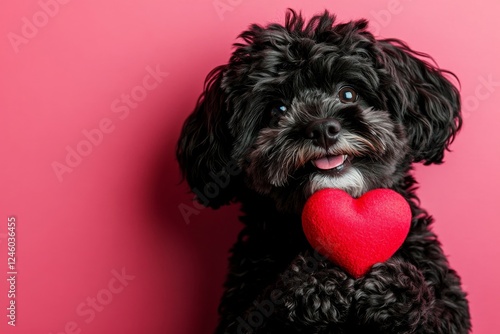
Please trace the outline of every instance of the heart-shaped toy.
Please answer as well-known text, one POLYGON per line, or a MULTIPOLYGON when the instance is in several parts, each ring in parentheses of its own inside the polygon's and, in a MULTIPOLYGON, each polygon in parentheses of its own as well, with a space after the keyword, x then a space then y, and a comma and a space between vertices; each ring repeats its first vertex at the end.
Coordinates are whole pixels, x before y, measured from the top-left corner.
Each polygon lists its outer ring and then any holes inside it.
POLYGON ((302 213, 302 224, 305 235, 310 244, 319 252, 338 265, 354 277, 358 278, 366 274, 375 263, 385 262, 400 248, 409 232, 412 214, 408 203, 401 195, 391 189, 377 189, 369 191, 357 199, 353 198, 342 189, 321 189, 315 193, 307 200, 302 213))

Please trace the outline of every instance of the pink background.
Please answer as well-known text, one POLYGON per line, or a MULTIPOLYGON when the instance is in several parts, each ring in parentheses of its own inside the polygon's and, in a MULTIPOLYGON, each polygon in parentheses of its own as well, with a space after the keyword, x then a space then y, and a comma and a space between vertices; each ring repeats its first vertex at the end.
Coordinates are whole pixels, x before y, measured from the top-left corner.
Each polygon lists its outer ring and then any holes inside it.
POLYGON ((416 166, 422 204, 437 220, 435 228, 453 267, 462 275, 464 288, 469 294, 475 334, 493 333, 499 328, 500 221, 499 215, 500 161, 500 70, 498 62, 499 1, 444 1, 422 2, 406 0, 324 1, 205 0, 201 1, 129 0, 113 1, 23 0, 0 5, 0 133, 1 139, 0 210, 0 269, 7 275, 7 217, 17 217, 17 328, 7 326, 7 281, 0 280, 0 333, 166 333, 187 334, 210 333, 216 324, 216 309, 226 268, 227 251, 240 227, 235 221, 238 208, 226 208, 216 212, 206 209, 190 217, 188 225, 179 212, 179 204, 192 205, 185 183, 181 185, 173 150, 183 120, 193 108, 208 70, 227 61, 236 35, 253 22, 283 21, 284 9, 290 7, 302 10, 308 17, 327 8, 336 13, 341 21, 365 17, 372 21, 372 28, 379 36, 401 38, 417 50, 431 54, 441 66, 455 72, 461 80, 464 103, 465 124, 443 166, 416 166), (78 149, 86 154, 59 178, 52 168, 55 161, 64 165, 69 151, 78 149), (130 279, 122 287, 112 274, 124 270, 130 279), (88 301, 97 298, 100 308, 90 318, 88 301), (132 93, 138 103, 128 106, 120 99, 132 93), (95 134, 93 146, 86 146, 85 130, 95 134), (107 131, 101 135, 91 131, 102 125, 107 131), (219 3, 227 6, 219 14, 213 5, 219 3), (161 73, 155 80, 148 73, 157 69, 161 73))

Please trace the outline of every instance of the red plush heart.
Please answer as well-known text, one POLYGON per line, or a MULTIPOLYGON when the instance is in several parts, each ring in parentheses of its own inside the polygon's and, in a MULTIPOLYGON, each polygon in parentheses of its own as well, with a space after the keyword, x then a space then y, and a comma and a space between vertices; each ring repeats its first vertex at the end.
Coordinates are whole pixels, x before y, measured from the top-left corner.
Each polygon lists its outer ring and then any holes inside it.
POLYGON ((406 200, 396 192, 388 189, 376 189, 368 192, 356 200, 343 190, 335 189, 323 189, 313 194, 306 202, 302 215, 302 223, 304 232, 310 244, 319 252, 344 269, 354 277, 358 278, 366 274, 375 263, 385 262, 397 251, 404 241, 409 231, 411 220, 411 210, 406 200))

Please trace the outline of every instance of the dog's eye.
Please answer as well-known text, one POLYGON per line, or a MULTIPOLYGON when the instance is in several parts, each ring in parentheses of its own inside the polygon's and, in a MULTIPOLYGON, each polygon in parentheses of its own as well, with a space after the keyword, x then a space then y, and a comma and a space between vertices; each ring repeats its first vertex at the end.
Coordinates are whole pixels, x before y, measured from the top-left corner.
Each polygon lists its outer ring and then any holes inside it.
POLYGON ((341 102, 344 103, 352 103, 356 101, 358 97, 358 95, 351 87, 345 86, 347 87, 342 87, 339 91, 338 96, 341 102))
POLYGON ((271 109, 271 115, 274 119, 274 117, 278 117, 282 115, 287 111, 287 107, 286 106, 282 104, 280 104, 273 106, 271 109))

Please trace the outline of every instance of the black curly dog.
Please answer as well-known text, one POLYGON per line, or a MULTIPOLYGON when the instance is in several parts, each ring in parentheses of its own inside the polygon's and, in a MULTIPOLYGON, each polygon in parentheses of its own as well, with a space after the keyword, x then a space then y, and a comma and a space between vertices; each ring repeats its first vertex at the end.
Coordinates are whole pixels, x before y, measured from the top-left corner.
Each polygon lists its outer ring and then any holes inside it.
POLYGON ((232 249, 229 272, 219 310, 221 319, 215 333, 371 333, 468 333, 471 327, 468 303, 458 275, 450 267, 435 234, 430 229, 432 219, 419 205, 415 192, 416 182, 411 174, 412 163, 439 164, 462 124, 459 91, 445 76, 454 75, 432 64, 428 55, 410 49, 403 41, 393 39, 377 40, 367 29, 366 20, 335 24, 335 17, 326 11, 307 22, 293 10, 288 10, 285 24, 253 25, 242 33, 228 64, 217 67, 208 75, 204 90, 193 112, 184 124, 177 148, 177 158, 184 175, 200 202, 214 209, 234 201, 241 203, 243 229, 232 249), (337 266, 319 255, 307 242, 301 228, 300 214, 307 197, 321 188, 341 188, 356 198, 374 188, 390 188, 403 195, 411 207, 413 216, 410 233, 402 246, 388 262, 376 264, 363 278, 354 279, 337 266))

